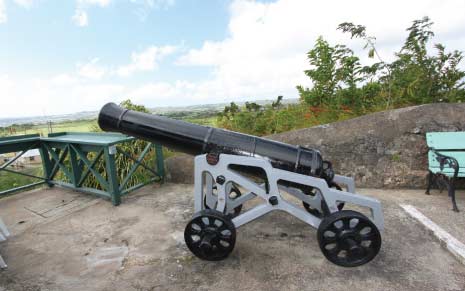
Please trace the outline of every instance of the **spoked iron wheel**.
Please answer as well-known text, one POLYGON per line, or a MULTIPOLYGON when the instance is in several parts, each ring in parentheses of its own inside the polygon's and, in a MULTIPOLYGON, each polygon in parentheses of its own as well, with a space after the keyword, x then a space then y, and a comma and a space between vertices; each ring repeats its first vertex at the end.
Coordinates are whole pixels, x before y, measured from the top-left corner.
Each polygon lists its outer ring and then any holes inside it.
MULTIPOLYGON (((321 207, 323 211, 323 213, 317 209, 313 208, 312 206, 305 202, 301 202, 306 210, 311 214, 317 217, 321 218, 330 214, 329 208, 324 200, 322 200, 321 203, 321 207)), ((313 189, 305 191, 304 194, 313 196, 316 195, 318 190, 313 188, 313 189)), ((342 191, 342 189, 338 184, 334 183, 330 186, 330 188, 334 188, 338 190, 342 191)), ((343 202, 339 203, 338 202, 338 207, 339 211, 342 210, 345 204, 343 202)))
MULTIPOLYGON (((233 200, 239 198, 241 195, 241 193, 239 189, 236 185, 233 185, 229 194, 229 198, 233 200)), ((233 218, 239 215, 242 209, 242 204, 241 204, 228 212, 227 215, 232 218, 233 218)), ((206 196, 204 199, 204 205, 206 209, 210 209, 206 202, 206 196)), ((214 191, 216 189, 218 188, 215 186, 213 186, 214 191)))
POLYGON ((365 264, 372 260, 379 252, 381 245, 381 235, 374 223, 361 213, 355 211, 343 210, 332 214, 323 219, 317 231, 317 236, 320 248, 327 259, 335 264, 346 267, 353 267, 365 264))
POLYGON ((235 227, 230 218, 218 211, 206 209, 196 213, 192 219, 187 225, 185 229, 184 236, 186 244, 190 251, 196 256, 203 260, 216 261, 224 259, 231 253, 234 248, 236 237, 236 232, 235 227))

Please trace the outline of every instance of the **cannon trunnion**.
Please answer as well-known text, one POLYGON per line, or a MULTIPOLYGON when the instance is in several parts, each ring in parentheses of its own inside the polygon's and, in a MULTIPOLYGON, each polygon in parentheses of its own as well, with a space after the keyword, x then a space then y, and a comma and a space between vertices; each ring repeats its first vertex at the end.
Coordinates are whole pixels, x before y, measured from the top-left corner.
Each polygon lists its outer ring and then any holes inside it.
POLYGON ((186 245, 198 257, 205 260, 220 260, 226 258, 234 249, 237 228, 262 216, 271 211, 280 210, 296 217, 311 226, 318 229, 317 238, 324 256, 330 261, 340 266, 351 267, 362 265, 372 260, 381 248, 381 232, 384 222, 380 202, 375 199, 356 194, 353 178, 335 175, 330 162, 324 161, 318 150, 278 142, 258 137, 216 128, 202 126, 151 114, 132 111, 120 107, 113 103, 108 103, 101 109, 98 119, 99 126, 106 131, 116 131, 157 143, 177 151, 195 155, 195 178, 194 199, 195 213, 192 219, 187 225, 184 233, 186 245), (347 202, 370 210, 367 216, 355 211, 342 209, 347 202), (252 207, 241 213, 245 203, 256 198, 261 199, 262 203, 252 207), (289 196, 296 198, 303 206, 289 200, 289 196))

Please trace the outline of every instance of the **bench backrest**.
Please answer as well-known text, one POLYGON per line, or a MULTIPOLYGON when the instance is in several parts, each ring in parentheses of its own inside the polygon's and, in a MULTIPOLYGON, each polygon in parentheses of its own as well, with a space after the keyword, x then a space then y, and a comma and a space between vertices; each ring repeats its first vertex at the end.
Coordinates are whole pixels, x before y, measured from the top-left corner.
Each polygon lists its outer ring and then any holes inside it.
MULTIPOLYGON (((426 134, 426 138, 427 144, 429 148, 433 148, 440 153, 454 158, 458 161, 460 169, 459 170, 459 177, 465 177, 465 132, 431 132, 426 134)), ((453 176, 454 170, 446 165, 444 165, 444 168, 441 172, 439 162, 435 153, 431 149, 428 153, 429 165, 429 170, 435 173, 440 172, 445 174, 449 176, 453 176)))

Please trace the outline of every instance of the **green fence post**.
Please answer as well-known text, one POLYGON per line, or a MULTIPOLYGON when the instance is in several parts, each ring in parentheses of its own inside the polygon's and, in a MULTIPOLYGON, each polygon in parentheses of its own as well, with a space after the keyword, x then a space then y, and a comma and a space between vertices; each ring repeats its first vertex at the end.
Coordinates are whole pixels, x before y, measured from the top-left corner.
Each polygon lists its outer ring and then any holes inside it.
POLYGON ((78 164, 77 156, 75 150, 75 146, 71 144, 67 145, 69 146, 70 162, 71 166, 72 173, 71 171, 72 178, 71 180, 74 187, 78 187, 78 183, 80 179, 81 174, 81 170, 78 164))
POLYGON ((164 162, 162 146, 158 144, 155 144, 156 158, 157 167, 157 171, 159 175, 162 182, 164 181, 165 172, 164 167, 164 162))
POLYGON ((39 151, 41 156, 43 171, 43 178, 44 176, 46 182, 49 187, 53 187, 55 185, 52 183, 50 183, 50 179, 52 174, 52 166, 48 152, 46 148, 41 144, 39 148, 39 151))
POLYGON ((109 188, 109 192, 111 196, 112 205, 116 206, 121 203, 121 198, 115 163, 116 146, 108 146, 110 147, 105 147, 104 151, 106 168, 108 180, 109 188))

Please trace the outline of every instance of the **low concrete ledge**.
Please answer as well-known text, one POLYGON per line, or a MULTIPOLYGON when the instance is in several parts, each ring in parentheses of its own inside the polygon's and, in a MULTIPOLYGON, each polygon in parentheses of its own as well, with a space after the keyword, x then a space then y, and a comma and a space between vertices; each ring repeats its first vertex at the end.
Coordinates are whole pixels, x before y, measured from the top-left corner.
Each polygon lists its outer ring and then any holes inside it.
MULTIPOLYGON (((372 188, 426 188, 427 160, 427 154, 428 150, 425 139, 425 133, 435 131, 465 131, 465 104, 456 103, 446 104, 429 104, 379 112, 343 121, 273 135, 266 138, 292 144, 315 148, 321 151, 325 160, 332 161, 337 174, 349 176, 355 179, 357 187, 372 188)), ((168 180, 174 183, 193 183, 193 157, 184 154, 180 154, 167 160, 168 180)), ((465 186, 460 183, 459 187, 465 186)))
POLYGON ((442 228, 436 224, 411 205, 401 204, 400 206, 412 217, 419 221, 426 229, 430 230, 435 237, 440 241, 441 245, 445 247, 449 252, 463 264, 465 265, 465 245, 459 241, 442 228))
POLYGON ((190 155, 180 153, 173 157, 171 157, 165 160, 166 174, 166 179, 168 182, 184 184, 194 184, 194 157, 190 155))

